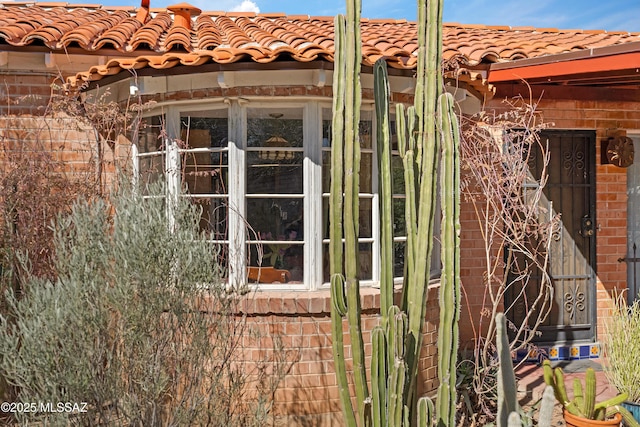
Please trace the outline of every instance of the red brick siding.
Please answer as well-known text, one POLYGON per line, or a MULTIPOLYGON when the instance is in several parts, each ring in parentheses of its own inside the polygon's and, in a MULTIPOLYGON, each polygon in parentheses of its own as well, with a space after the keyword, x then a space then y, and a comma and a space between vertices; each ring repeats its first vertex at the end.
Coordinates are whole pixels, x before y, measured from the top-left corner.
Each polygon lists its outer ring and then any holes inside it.
MULTIPOLYGON (((600 144, 613 130, 640 129, 640 95, 637 102, 603 98, 603 91, 574 90, 576 100, 568 99, 553 99, 554 95, 553 90, 540 94, 535 92, 533 99, 539 100, 537 108, 542 112, 545 123, 552 123, 551 129, 587 129, 596 131, 596 217, 599 228, 596 239, 598 336, 601 337, 603 321, 606 321, 612 297, 627 287, 626 264, 617 261, 626 254, 627 200, 626 190, 627 170, 610 165, 601 165, 600 152, 600 144), (587 99, 590 93, 595 99, 587 99)), ((463 280, 473 314, 478 312, 479 306, 477 302, 481 292, 474 287, 480 286, 479 277, 482 268, 473 260, 483 255, 473 241, 477 236, 477 227, 473 227, 472 214, 468 214, 468 206, 463 206, 463 280)), ((498 96, 486 105, 489 110, 505 108, 501 101, 506 96, 514 96, 517 91, 502 95, 498 89, 498 96)), ((465 316, 461 328, 463 332, 470 329, 469 317, 465 316)), ((566 96, 566 92, 562 91, 562 96, 566 96)), ((624 99, 628 98, 629 94, 625 94, 624 99)))
MULTIPOLYGON (((292 364, 289 372, 275 394, 274 414, 286 425, 297 425, 338 426, 342 425, 341 407, 336 382, 332 349, 329 291, 324 291, 310 292, 258 292, 243 302, 242 309, 248 315, 249 328, 257 328, 263 337, 258 340, 246 335, 244 351, 249 360, 255 360, 257 355, 271 345, 274 336, 279 336, 292 364)), ((419 368, 420 394, 432 394, 437 387, 437 326, 439 317, 438 300, 438 286, 432 286, 429 290, 426 321, 424 327, 424 342, 419 368)), ((371 331, 379 322, 379 293, 377 289, 363 288, 361 299, 363 313, 362 326, 366 357, 366 366, 370 365, 371 351, 371 331)), ((351 365, 350 337, 346 319, 343 323, 345 349, 348 369, 351 365)))
POLYGON ((0 74, 0 115, 43 114, 49 102, 52 90, 52 82, 56 81, 58 75, 50 73, 34 72, 35 73, 13 74, 0 74))

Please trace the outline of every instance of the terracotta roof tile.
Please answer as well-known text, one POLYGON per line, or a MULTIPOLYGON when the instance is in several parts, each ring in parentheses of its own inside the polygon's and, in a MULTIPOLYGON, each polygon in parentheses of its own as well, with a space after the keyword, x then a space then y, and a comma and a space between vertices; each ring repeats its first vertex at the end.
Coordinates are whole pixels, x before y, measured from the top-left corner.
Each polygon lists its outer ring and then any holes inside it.
MULTIPOLYGON (((162 69, 179 64, 190 65, 208 62, 228 63, 241 61, 270 62, 284 56, 303 62, 319 59, 333 61, 333 17, 311 17, 306 15, 260 14, 249 12, 192 12, 191 26, 176 23, 176 15, 167 9, 153 8, 137 17, 145 22, 136 21, 136 13, 141 10, 131 7, 115 7, 92 4, 76 5, 59 2, 36 3, 28 2, 0 3, 0 38, 12 46, 45 45, 54 50, 63 50, 73 45, 89 51, 111 48, 136 57, 111 61, 102 67, 94 67, 89 79, 114 73, 119 69, 150 67, 162 69)), ((547 28, 446 24, 443 29, 443 56, 446 61, 456 61, 466 67, 493 62, 502 62, 631 42, 640 41, 640 33, 570 30, 547 28)), ((381 19, 362 19, 363 64, 371 65, 379 58, 385 58, 393 68, 412 68, 416 66, 416 23, 403 20, 381 19)))

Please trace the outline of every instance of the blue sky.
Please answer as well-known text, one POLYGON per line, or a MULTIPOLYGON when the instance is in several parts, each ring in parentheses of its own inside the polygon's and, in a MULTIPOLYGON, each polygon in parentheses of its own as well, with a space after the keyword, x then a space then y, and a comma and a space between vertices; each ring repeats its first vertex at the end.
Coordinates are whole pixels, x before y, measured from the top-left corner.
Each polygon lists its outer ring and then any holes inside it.
MULTIPOLYGON (((620 30, 640 32, 640 0, 464 0, 445 0, 444 21, 473 24, 548 27, 568 29, 593 29, 620 30)), ((324 15, 332 16, 345 11, 345 0, 184 0, 204 10, 237 10, 267 12, 283 12, 289 14, 324 15)), ((416 2, 411 0, 362 0, 363 7, 362 16, 372 18, 404 18, 410 20, 416 20, 416 2)), ((114 5, 129 5, 138 6, 140 2, 133 0, 103 0, 101 4, 114 5)), ((183 0, 151 0, 151 7, 163 7, 183 0)), ((82 0, 72 0, 77 3, 82 0)))

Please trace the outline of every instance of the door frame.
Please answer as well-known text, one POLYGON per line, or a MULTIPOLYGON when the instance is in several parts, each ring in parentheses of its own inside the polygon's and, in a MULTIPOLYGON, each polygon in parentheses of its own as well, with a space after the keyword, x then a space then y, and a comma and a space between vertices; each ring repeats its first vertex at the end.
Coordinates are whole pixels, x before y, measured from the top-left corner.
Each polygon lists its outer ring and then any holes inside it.
MULTIPOLYGON (((559 324, 553 325, 542 325, 538 326, 539 335, 532 341, 537 345, 549 345, 593 342, 596 338, 597 312, 597 227, 593 226, 593 235, 588 238, 589 275, 586 286, 587 309, 589 310, 586 326, 569 328, 559 324)), ((579 209, 587 209, 593 225, 597 224, 596 197, 596 130, 546 129, 540 132, 540 138, 543 142, 547 137, 562 138, 562 137, 585 138, 585 156, 584 160, 587 173, 585 180, 587 188, 584 193, 586 198, 584 207, 579 209)), ((562 152, 554 152, 553 147, 549 146, 549 156, 563 156, 562 152)), ((552 275, 552 285, 559 278, 554 280, 552 275)), ((555 297, 552 304, 556 304, 555 297)), ((558 308, 563 311, 563 306, 558 308)))

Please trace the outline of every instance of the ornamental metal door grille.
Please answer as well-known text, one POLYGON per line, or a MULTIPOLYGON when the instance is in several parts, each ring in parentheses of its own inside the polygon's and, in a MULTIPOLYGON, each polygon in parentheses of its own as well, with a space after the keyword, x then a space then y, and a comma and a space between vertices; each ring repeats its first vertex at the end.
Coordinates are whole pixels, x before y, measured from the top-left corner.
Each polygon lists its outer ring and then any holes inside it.
MULTIPOLYGON (((549 178, 544 193, 549 208, 555 213, 561 213, 561 227, 553 233, 550 251, 549 268, 553 289, 553 299, 551 311, 545 323, 538 328, 540 333, 536 340, 539 343, 565 343, 593 340, 595 335, 595 303, 596 297, 595 274, 595 223, 595 133, 590 131, 546 131, 541 134, 541 141, 548 141, 550 160, 548 168, 549 178)), ((530 163, 530 169, 535 178, 540 177, 541 165, 533 159, 530 163)), ((518 318, 523 314, 515 310, 511 319, 519 325, 518 318)), ((538 278, 534 275, 531 279, 535 281, 538 278)), ((514 301, 516 308, 519 301, 514 301)))

